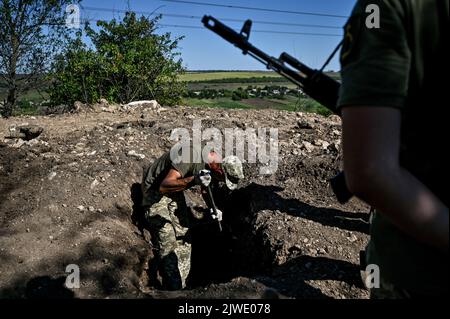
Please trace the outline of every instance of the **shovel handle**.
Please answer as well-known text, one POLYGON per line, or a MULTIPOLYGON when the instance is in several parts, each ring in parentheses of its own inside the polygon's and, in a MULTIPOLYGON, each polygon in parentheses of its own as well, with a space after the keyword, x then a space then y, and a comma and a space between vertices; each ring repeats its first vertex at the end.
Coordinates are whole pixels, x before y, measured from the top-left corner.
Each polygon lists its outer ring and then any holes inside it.
MULTIPOLYGON (((217 216, 217 210, 212 193, 211 187, 208 184, 207 190, 208 196, 212 206, 212 208, 216 216, 217 216)), ((222 228, 220 220, 218 220, 219 230, 222 231, 222 228)))

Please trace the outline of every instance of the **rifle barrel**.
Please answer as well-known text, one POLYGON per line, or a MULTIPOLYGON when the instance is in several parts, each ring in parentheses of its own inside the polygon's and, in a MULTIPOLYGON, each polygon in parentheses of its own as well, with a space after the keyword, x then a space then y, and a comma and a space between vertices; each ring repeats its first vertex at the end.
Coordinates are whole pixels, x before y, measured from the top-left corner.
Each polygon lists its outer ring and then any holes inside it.
POLYGON ((323 105, 335 114, 339 114, 336 107, 340 83, 317 70, 313 70, 285 52, 281 54, 279 59, 270 56, 254 46, 248 40, 248 34, 240 34, 235 31, 211 16, 206 15, 201 19, 205 27, 211 30, 226 40, 242 50, 244 54, 248 54, 263 63, 269 69, 271 69, 285 77, 298 86, 302 88, 305 93, 323 105), (286 67, 285 62, 292 67, 286 67))
MULTIPOLYGON (((285 52, 280 55, 279 59, 272 57, 255 47, 248 41, 251 23, 248 19, 240 34, 235 31, 211 16, 206 15, 201 19, 205 27, 211 30, 226 40, 242 50, 244 54, 248 54, 262 63, 269 69, 273 70, 285 77, 298 86, 302 88, 305 93, 334 113, 340 115, 339 111, 336 106, 340 87, 340 83, 318 70, 312 69, 285 52), (290 67, 286 66, 287 63, 290 67)), ((345 203, 353 196, 346 186, 345 176, 343 171, 331 180, 331 185, 336 196, 339 202, 345 203)))

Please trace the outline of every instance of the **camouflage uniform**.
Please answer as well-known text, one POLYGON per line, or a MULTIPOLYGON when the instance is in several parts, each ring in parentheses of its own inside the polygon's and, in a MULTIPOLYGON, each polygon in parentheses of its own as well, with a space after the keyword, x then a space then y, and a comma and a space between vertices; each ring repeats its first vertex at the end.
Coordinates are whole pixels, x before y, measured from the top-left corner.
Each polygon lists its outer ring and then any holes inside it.
POLYGON ((190 271, 190 265, 191 245, 188 231, 189 225, 188 210, 185 203, 184 197, 182 192, 172 194, 163 196, 153 191, 148 201, 155 203, 145 208, 145 217, 150 229, 152 240, 156 247, 156 257, 158 258, 160 274, 163 281, 163 287, 170 290, 177 290, 185 287, 187 277, 190 271))
MULTIPOLYGON (((359 0, 344 28, 345 37, 340 59, 342 83, 338 104, 338 108, 365 106, 375 108, 379 106, 395 108, 400 110, 402 118, 401 128, 400 165, 411 173, 425 185, 448 207, 447 190, 445 168, 448 163, 448 157, 441 147, 446 143, 445 132, 447 118, 443 115, 442 102, 447 96, 447 86, 439 74, 448 66, 448 52, 449 6, 449 0, 359 0), (379 8, 380 28, 368 28, 366 22, 368 6, 376 4, 379 8)), ((434 247, 418 241, 400 230, 385 217, 382 212, 376 211, 371 221, 370 239, 366 252, 367 264, 379 265, 381 287, 372 289, 371 294, 372 298, 399 298, 448 295, 448 254, 443 254, 434 247)))
POLYGON ((190 268, 191 245, 188 231, 189 229, 189 216, 183 192, 176 192, 164 195, 160 194, 159 190, 159 186, 171 168, 175 169, 181 174, 182 178, 194 175, 200 170, 205 168, 205 163, 199 160, 198 151, 191 149, 191 162, 185 163, 181 161, 174 163, 170 156, 170 151, 164 154, 153 162, 149 167, 144 168, 142 184, 141 183, 143 197, 142 202, 145 218, 148 224, 152 239, 152 243, 155 249, 156 267, 159 271, 162 278, 162 284, 164 289, 173 290, 181 289, 185 287, 190 268))
MULTIPOLYGON (((145 218, 148 224, 155 250, 155 256, 157 260, 157 267, 160 271, 163 288, 171 290, 186 288, 186 280, 189 274, 191 266, 191 241, 189 231, 191 217, 182 191, 163 195, 159 192, 159 186, 171 168, 177 170, 183 178, 193 176, 206 167, 200 156, 200 150, 191 148, 190 150, 191 156, 188 163, 177 157, 173 162, 170 156, 170 151, 164 154, 148 167, 144 169, 142 184, 142 206, 145 212, 145 218)), ((226 185, 231 189, 236 188, 238 180, 243 178, 242 164, 236 157, 230 156, 225 158, 222 165, 225 175, 226 185)))

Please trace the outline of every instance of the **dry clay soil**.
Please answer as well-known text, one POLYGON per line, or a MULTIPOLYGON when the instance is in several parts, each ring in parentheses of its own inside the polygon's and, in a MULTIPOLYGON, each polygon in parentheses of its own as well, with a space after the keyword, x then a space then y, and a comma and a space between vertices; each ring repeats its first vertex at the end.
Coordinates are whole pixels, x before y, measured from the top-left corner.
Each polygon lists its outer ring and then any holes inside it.
POLYGON ((356 199, 342 206, 335 199, 326 181, 337 173, 341 164, 340 147, 340 118, 272 110, 233 110, 176 107, 89 112, 58 115, 0 119, 0 298, 44 297, 61 298, 287 298, 367 298, 368 292, 360 279, 359 254, 368 241, 368 207, 356 199), (263 164, 244 164, 245 179, 235 191, 225 196, 220 191, 215 194, 218 206, 224 211, 223 231, 219 232, 217 223, 207 216, 198 213, 202 202, 196 189, 186 194, 196 223, 192 230, 192 270, 188 289, 170 292, 159 289, 158 282, 152 274, 153 256, 149 232, 139 223, 138 192, 143 167, 168 150, 174 143, 170 138, 172 130, 179 127, 191 130, 194 119, 202 120, 202 128, 278 128, 278 168, 275 174, 261 175, 258 170, 263 164), (38 125, 44 129, 41 135, 29 141, 8 137, 13 125, 38 125), (80 271, 80 288, 65 288, 66 266, 76 264, 80 271))

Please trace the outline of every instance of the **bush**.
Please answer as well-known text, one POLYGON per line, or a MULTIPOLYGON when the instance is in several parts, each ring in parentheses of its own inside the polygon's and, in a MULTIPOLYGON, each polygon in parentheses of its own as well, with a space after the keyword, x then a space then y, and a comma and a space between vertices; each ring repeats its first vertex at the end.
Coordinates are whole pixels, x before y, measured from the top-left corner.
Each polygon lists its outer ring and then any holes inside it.
POLYGON ((109 22, 103 21, 97 22, 98 32, 86 25, 86 34, 93 44, 94 48, 87 47, 83 42, 81 31, 71 43, 66 51, 60 55, 53 65, 53 71, 51 77, 53 81, 49 93, 52 104, 72 104, 77 100, 87 103, 97 102, 102 97, 111 102, 126 103, 134 100, 145 99, 156 99, 160 103, 166 105, 173 105, 179 103, 186 88, 185 83, 179 81, 179 75, 183 73, 182 61, 176 51, 181 38, 172 39, 169 33, 158 35, 154 33, 156 24, 159 18, 150 19, 143 17, 137 19, 134 13, 128 12, 120 23, 115 20, 109 22))
POLYGON ((232 100, 235 101, 241 100, 244 99, 248 99, 248 95, 247 91, 242 89, 243 88, 238 88, 237 90, 233 91, 232 96, 232 100))
POLYGON ((305 112, 316 113, 324 116, 328 116, 334 113, 332 113, 332 112, 323 106, 321 104, 310 98, 302 98, 300 99, 299 99, 295 108, 295 111, 301 111, 305 112))
POLYGON ((36 104, 32 101, 26 100, 19 100, 17 104, 17 108, 13 110, 13 114, 14 116, 21 115, 35 115, 39 114, 38 108, 36 104))
POLYGON ((77 39, 71 42, 70 46, 64 55, 59 55, 53 66, 54 72, 50 75, 53 81, 49 91, 50 100, 52 105, 67 104, 71 105, 77 100, 86 103, 96 102, 102 96, 110 100, 115 100, 110 96, 106 96, 104 91, 106 88, 104 74, 100 70, 99 56, 96 52, 89 50, 81 40, 81 34, 78 34, 77 39))

